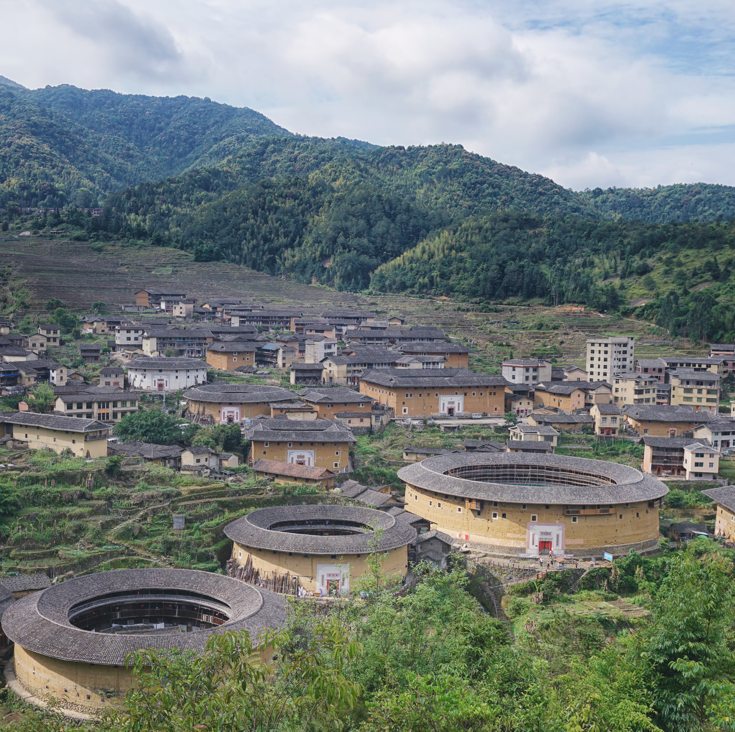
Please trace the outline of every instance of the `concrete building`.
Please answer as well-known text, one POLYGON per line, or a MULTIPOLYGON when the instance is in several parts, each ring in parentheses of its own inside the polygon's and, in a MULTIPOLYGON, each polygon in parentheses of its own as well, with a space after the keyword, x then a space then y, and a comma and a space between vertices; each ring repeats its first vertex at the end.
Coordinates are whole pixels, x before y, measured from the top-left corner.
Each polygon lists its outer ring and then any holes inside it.
POLYGON ((544 442, 549 444, 553 448, 557 447, 559 433, 553 427, 544 425, 539 426, 518 424, 510 428, 509 433, 511 441, 532 442, 544 442))
POLYGON ((702 491, 705 495, 716 503, 715 536, 724 538, 726 542, 731 544, 735 543, 735 486, 723 486, 702 491))
POLYGON ((503 362, 501 369, 502 376, 509 382, 513 384, 521 384, 534 385, 542 382, 551 381, 551 371, 552 367, 550 362, 534 359, 512 359, 503 362))
POLYGON ((599 436, 606 436, 617 437, 618 435, 622 420, 622 413, 620 407, 614 404, 596 404, 591 408, 590 413, 594 420, 595 428, 595 434, 599 436))
POLYGON ((632 371, 635 363, 634 354, 634 337, 621 337, 595 338, 587 340, 586 367, 590 379, 610 382, 614 374, 632 371))
POLYGON ((146 328, 143 334, 141 348, 146 355, 153 357, 175 354, 176 357, 189 358, 202 358, 206 356, 207 350, 214 340, 214 335, 210 330, 204 329, 176 327, 156 326, 146 328))
POLYGON ((134 680, 129 654, 150 649, 179 649, 183 652, 204 653, 208 641, 215 632, 247 630, 254 639, 265 629, 278 630, 286 623, 286 607, 283 598, 257 587, 214 573, 181 569, 134 569, 100 572, 64 581, 14 602, 3 614, 3 629, 14 644, 13 681, 38 699, 51 700, 63 710, 97 714, 120 707, 134 680))
POLYGON ((453 416, 470 413, 504 415, 507 382, 502 376, 478 374, 464 369, 444 369, 440 370, 427 369, 417 370, 385 369, 367 371, 361 379, 360 391, 393 409, 396 417, 407 416, 430 417, 434 415, 453 416))
POLYGON ((634 549, 641 552, 657 550, 659 534, 659 507, 668 490, 663 483, 630 467, 613 463, 554 455, 505 452, 452 454, 435 457, 401 468, 397 475, 406 485, 406 509, 430 521, 432 526, 458 541, 494 554, 510 556, 549 554, 600 558, 605 551, 619 557, 634 549))
POLYGON ((203 385, 185 392, 183 396, 188 405, 185 417, 200 424, 238 423, 254 419, 256 416, 271 416, 271 404, 276 403, 298 402, 296 394, 280 387, 255 385, 215 383, 203 385))
POLYGON ((243 431, 244 438, 251 441, 250 460, 253 464, 261 458, 311 467, 322 467, 334 472, 347 472, 350 468, 349 447, 357 441, 351 430, 338 421, 322 419, 314 420, 293 420, 285 418, 264 418, 260 417, 253 420, 243 431))
POLYGON ((574 366, 563 367, 563 381, 588 381, 588 372, 580 367, 572 365, 574 366))
POLYGON ((129 386, 134 389, 162 392, 169 391, 175 391, 205 384, 207 380, 207 365, 204 361, 188 358, 152 358, 137 358, 128 364, 127 378, 129 386))
POLYGON ((119 366, 111 366, 100 369, 99 386, 118 388, 125 388, 125 373, 123 368, 119 366))
POLYGON ((660 382, 656 375, 633 372, 623 372, 612 377, 614 403, 620 406, 628 404, 644 404, 653 405, 657 404, 657 390, 660 382))
POLYGON ((307 340, 304 344, 304 361, 311 364, 320 363, 326 358, 338 355, 339 351, 337 338, 326 338, 322 340, 307 340))
POLYGON ((142 349, 143 336, 146 328, 140 324, 124 324, 115 327, 115 350, 119 352, 128 349, 142 349))
POLYGON ((653 377, 661 383, 666 382, 666 373, 667 367, 666 362, 659 358, 653 359, 639 359, 636 363, 635 372, 638 373, 653 377))
POLYGON ((61 327, 57 324, 50 324, 46 325, 42 325, 38 327, 38 333, 46 337, 46 348, 54 348, 60 346, 61 334, 61 327))
POLYGON ((68 448, 75 457, 95 458, 107 456, 107 440, 109 433, 109 427, 96 420, 90 419, 83 419, 52 414, 41 414, 25 411, 23 412, 0 412, 0 437, 10 437, 16 442, 23 442, 31 449, 50 449, 60 454, 68 448))
POLYGON ((246 342, 232 341, 230 342, 217 342, 210 344, 207 350, 206 361, 209 365, 218 370, 232 371, 242 366, 253 366, 255 363, 255 354, 259 347, 252 342, 246 342))
POLYGON ((323 596, 346 595, 360 578, 371 573, 368 557, 375 552, 382 554, 382 571, 388 575, 406 576, 408 569, 408 546, 416 536, 416 531, 405 521, 398 520, 385 512, 363 507, 332 505, 296 505, 267 508, 254 511, 226 526, 225 533, 233 542, 231 559, 227 565, 231 576, 253 583, 276 587, 289 594, 300 594, 300 590, 323 596))
POLYGON ((360 349, 358 354, 343 356, 332 356, 325 358, 322 362, 323 369, 322 379, 325 384, 336 384, 348 386, 358 386, 361 378, 365 372, 373 369, 390 368, 396 367, 398 359, 402 356, 399 352, 386 349, 360 349))
POLYGON ((671 385, 670 404, 673 407, 681 406, 690 408, 697 412, 703 411, 717 414, 719 410, 719 389, 720 379, 719 375, 709 372, 690 369, 680 369, 668 372, 668 378, 671 385))
POLYGON ((714 446, 722 450, 735 448, 735 420, 719 417, 694 428, 694 439, 701 441, 705 441, 714 446))

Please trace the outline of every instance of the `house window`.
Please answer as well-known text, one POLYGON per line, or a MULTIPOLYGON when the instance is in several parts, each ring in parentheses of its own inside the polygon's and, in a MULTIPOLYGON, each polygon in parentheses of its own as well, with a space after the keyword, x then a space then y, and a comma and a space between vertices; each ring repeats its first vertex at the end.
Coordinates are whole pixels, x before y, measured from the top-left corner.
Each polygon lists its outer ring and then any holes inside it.
POLYGON ((498 512, 492 512, 492 519, 497 519, 498 517, 498 512))
POLYGON ((414 500, 418 501, 416 500, 418 500, 418 496, 416 493, 414 496, 414 500))
POLYGON ((531 516, 531 520, 532 522, 536 522, 538 519, 537 515, 533 514, 531 516))
POLYGON ((457 509, 457 513, 462 513, 462 507, 459 507, 458 505, 457 509))
POLYGON ((504 519, 506 519, 507 515, 506 513, 502 513, 501 516, 504 519))
MULTIPOLYGON (((269 447, 269 442, 264 442, 264 447, 269 447)), ((290 443, 289 446, 291 446, 290 443)))
POLYGON ((527 505, 526 504, 522 504, 522 510, 526 510, 527 509, 527 505))
POLYGON ((440 509, 442 508, 442 504, 441 502, 437 502, 437 508, 440 509))
POLYGON ((577 516, 573 516, 571 520, 572 523, 578 523, 578 518, 577 516))
POLYGON ((433 505, 433 501, 431 500, 429 500, 429 506, 432 507, 433 505))

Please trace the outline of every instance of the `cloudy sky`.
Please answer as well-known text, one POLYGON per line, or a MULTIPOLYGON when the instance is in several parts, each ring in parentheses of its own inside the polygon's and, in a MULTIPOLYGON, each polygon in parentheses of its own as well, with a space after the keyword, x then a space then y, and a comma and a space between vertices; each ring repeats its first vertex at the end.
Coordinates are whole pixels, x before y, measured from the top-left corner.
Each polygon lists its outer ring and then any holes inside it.
POLYGON ((31 88, 66 83, 87 88, 107 88, 126 93, 207 96, 216 101, 257 109, 292 131, 312 135, 353 137, 381 144, 460 143, 472 151, 549 176, 567 187, 645 186, 702 181, 735 185, 735 3, 731 0, 465 0, 39 0, 0 0, 0 74, 31 88))

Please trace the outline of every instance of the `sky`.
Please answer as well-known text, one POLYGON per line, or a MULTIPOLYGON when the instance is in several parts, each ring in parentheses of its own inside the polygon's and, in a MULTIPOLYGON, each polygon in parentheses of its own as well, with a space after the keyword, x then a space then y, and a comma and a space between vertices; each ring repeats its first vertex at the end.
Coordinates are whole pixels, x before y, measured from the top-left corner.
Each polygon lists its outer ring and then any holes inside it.
POLYGON ((573 190, 613 186, 651 187, 661 184, 705 182, 735 185, 735 7, 733 0, 467 0, 463 2, 440 0, 27 0, 0 0, 0 74, 31 88, 62 84, 160 96, 191 95, 257 110, 293 132, 324 137, 344 136, 386 145, 462 144, 466 149, 550 178, 573 190))

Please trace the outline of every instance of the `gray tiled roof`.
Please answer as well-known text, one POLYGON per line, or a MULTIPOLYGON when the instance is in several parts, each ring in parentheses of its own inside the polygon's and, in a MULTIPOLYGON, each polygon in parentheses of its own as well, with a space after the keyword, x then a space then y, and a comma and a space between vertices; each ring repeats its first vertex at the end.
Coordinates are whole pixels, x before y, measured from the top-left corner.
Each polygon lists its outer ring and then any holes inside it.
POLYGON ((345 387, 313 387, 300 390, 299 395, 302 400, 309 403, 327 404, 352 403, 363 403, 375 401, 372 397, 360 393, 352 389, 345 387))
POLYGON ((351 430, 340 421, 324 419, 310 420, 293 420, 281 418, 255 418, 243 432, 244 437, 249 440, 283 442, 357 442, 351 430))
POLYGON ((18 592, 27 592, 45 589, 51 586, 51 582, 48 576, 42 572, 36 572, 29 574, 21 574, 13 576, 0 576, 0 586, 13 593, 18 592))
POLYGON ((539 455, 506 452, 502 453, 468 453, 435 457, 401 468, 398 472, 399 478, 408 484, 446 495, 523 504, 560 504, 565 505, 614 504, 654 500, 667 494, 668 490, 662 482, 633 468, 615 463, 556 455, 539 455), (549 484, 553 476, 549 473, 540 480, 531 473, 529 484, 500 483, 462 478, 447 473, 472 466, 510 466, 517 465, 522 470, 531 470, 537 467, 572 471, 583 474, 590 482, 600 481, 601 485, 561 485, 549 484))
POLYGON ((62 416, 51 414, 39 414, 31 412, 0 412, 0 423, 5 423, 23 426, 36 426, 48 429, 75 432, 83 432, 103 430, 107 431, 109 427, 96 420, 62 416))
POLYGON ((621 414, 621 409, 617 405, 613 404, 596 404, 595 406, 601 415, 617 415, 621 414))
POLYGON ((183 447, 160 445, 136 441, 129 442, 108 443, 108 452, 132 457, 142 457, 148 459, 175 458, 180 457, 183 451, 183 447))
POLYGON ((296 362, 292 362, 290 367, 292 370, 315 371, 322 371, 324 368, 321 363, 312 363, 296 362))
POLYGON ((227 525, 223 531, 229 538, 244 546, 276 551, 306 554, 329 555, 361 554, 386 551, 408 545, 414 538, 417 532, 405 522, 399 522, 387 513, 369 508, 334 505, 293 505, 273 507, 257 510, 227 525), (337 524, 341 522, 354 522, 361 525, 355 534, 331 536, 323 536, 295 533, 288 531, 271 530, 270 526, 285 521, 307 523, 312 522, 337 524), (380 530, 379 542, 375 533, 380 530))
POLYGON ((96 402, 101 400, 110 401, 121 400, 132 401, 136 401, 140 400, 140 394, 134 391, 124 390, 120 388, 108 387, 90 387, 84 390, 74 394, 58 394, 56 399, 60 399, 65 403, 70 403, 88 401, 96 402))
POLYGON ((697 371, 693 369, 677 369, 669 372, 669 377, 673 377, 685 380, 709 381, 715 383, 720 381, 720 375, 707 371, 697 371))
POLYGON ((215 383, 196 387, 184 393, 184 398, 191 401, 226 404, 269 403, 280 401, 294 401, 298 398, 295 393, 281 387, 254 385, 215 383))
POLYGON ((551 393, 568 395, 577 390, 587 391, 596 389, 602 386, 609 386, 607 382, 567 381, 562 382, 546 383, 541 383, 537 385, 536 390, 551 393))
POLYGON ((558 433, 553 427, 546 425, 537 425, 539 426, 520 424, 518 424, 510 429, 519 431, 522 433, 530 433, 551 436, 559 435, 558 433))
POLYGON ((651 447, 677 449, 682 449, 693 441, 692 438, 678 437, 660 437, 647 435, 642 438, 644 445, 651 447))
POLYGON ((298 478, 318 480, 333 476, 332 472, 325 468, 308 466, 265 459, 259 459, 252 467, 253 471, 267 473, 273 475, 277 475, 298 478))
POLYGON ((362 381, 387 387, 431 388, 440 387, 473 387, 505 386, 509 384, 502 376, 496 375, 477 374, 467 369, 448 369, 379 369, 367 371, 362 377, 362 381))
POLYGON ((700 491, 705 495, 712 500, 721 505, 729 511, 735 512, 735 486, 723 486, 719 487, 700 491))
POLYGON ((132 360, 128 365, 128 369, 184 369, 207 368, 208 364, 204 361, 198 359, 173 357, 171 358, 140 358, 132 360))
POLYGON ((459 343, 445 342, 438 343, 430 342, 425 343, 409 343, 401 344, 396 346, 397 350, 407 354, 414 353, 434 353, 438 354, 451 353, 459 353, 463 354, 472 352, 470 348, 459 343))
POLYGON ((578 414, 574 415, 557 413, 553 414, 547 414, 534 412, 530 415, 536 422, 548 424, 593 424, 594 420, 590 415, 584 414, 578 414))
POLYGON ((24 649, 61 660, 94 664, 125 666, 127 654, 146 649, 181 649, 202 652, 212 634, 246 628, 254 638, 264 628, 278 629, 286 622, 286 602, 282 597, 243 582, 217 574, 191 570, 173 569, 132 569, 97 573, 65 581, 38 593, 26 596, 12 605, 2 618, 4 631, 9 638, 24 649), (217 606, 225 605, 231 618, 220 627, 194 633, 148 632, 144 634, 117 634, 95 633, 77 628, 68 619, 73 607, 107 594, 127 592, 131 593, 140 589, 156 589, 164 597, 167 590, 192 591, 194 602, 205 602, 200 596, 211 598, 217 606))
POLYGON ((506 441, 506 445, 509 450, 518 450, 532 452, 551 452, 552 450, 551 442, 526 440, 527 441, 511 440, 506 441))
POLYGON ((216 342, 209 345, 207 350, 210 352, 221 353, 255 352, 259 349, 253 342, 233 341, 226 342, 216 342))
POLYGON ((455 543, 455 539, 448 535, 438 530, 430 530, 430 531, 419 534, 414 541, 413 544, 417 546, 431 539, 437 539, 451 546, 455 543))
POLYGON ((697 423, 705 423, 711 421, 711 416, 709 412, 696 412, 690 408, 675 406, 655 406, 623 405, 622 412, 626 415, 636 420, 651 421, 659 422, 686 423, 692 422, 697 423))

